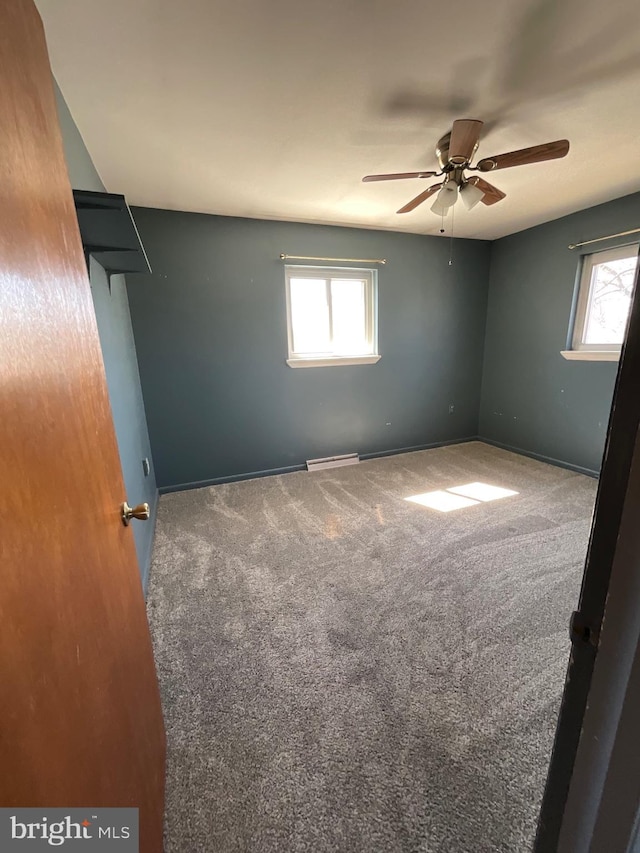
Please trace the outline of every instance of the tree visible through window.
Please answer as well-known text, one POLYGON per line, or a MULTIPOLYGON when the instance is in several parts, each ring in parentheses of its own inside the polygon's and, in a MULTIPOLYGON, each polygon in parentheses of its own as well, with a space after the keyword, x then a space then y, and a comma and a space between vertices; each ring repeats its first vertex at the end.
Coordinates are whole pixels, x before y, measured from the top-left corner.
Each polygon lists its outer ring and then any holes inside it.
POLYGON ((638 246, 633 246, 596 253, 585 257, 581 279, 573 340, 573 350, 619 350, 623 342, 632 297, 638 253, 638 246))
POLYGON ((288 363, 292 366, 308 366, 361 361, 368 364, 377 359, 375 270, 322 268, 288 266, 284 269, 286 274, 289 353, 288 363))

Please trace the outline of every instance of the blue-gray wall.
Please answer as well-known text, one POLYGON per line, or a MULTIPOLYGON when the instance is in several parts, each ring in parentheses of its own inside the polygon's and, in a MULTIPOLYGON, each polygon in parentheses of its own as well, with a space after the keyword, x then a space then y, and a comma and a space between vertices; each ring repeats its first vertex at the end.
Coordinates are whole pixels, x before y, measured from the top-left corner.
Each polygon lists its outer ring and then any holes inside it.
POLYGON ((140 208, 133 212, 153 270, 152 276, 129 276, 129 300, 158 482, 164 488, 298 465, 311 458, 356 451, 368 454, 476 436, 477 430, 490 244, 478 241, 456 240, 453 266, 449 266, 449 240, 407 234, 223 217, 140 208), (389 259, 379 270, 379 345, 382 358, 377 364, 303 369, 288 368, 284 273, 280 252, 301 255, 389 259))
MULTIPOLYGON (((634 194, 562 218, 501 239, 492 244, 489 294, 479 430, 480 436, 508 447, 595 472, 599 472, 618 362, 566 361, 559 352, 567 347, 570 319, 581 250, 567 250, 569 244, 640 226, 640 194, 634 194)), ((620 240, 598 243, 581 251, 592 251, 622 244, 620 240)))
MULTIPOLYGON (((114 276, 111 280, 111 291, 104 269, 92 258, 90 269, 91 287, 106 373, 110 398, 126 491, 126 499, 132 504, 147 501, 152 509, 151 519, 144 523, 134 523, 132 527, 143 583, 145 587, 149 568, 157 504, 157 490, 139 376, 127 295, 127 286, 124 276, 114 276), (151 471, 148 477, 143 476, 142 460, 146 457, 151 461, 151 471)), ((103 185, 60 91, 56 85, 59 116, 70 181, 74 189, 104 191, 103 185)))
MULTIPOLYGON (((91 281, 129 502, 147 500, 155 511, 157 496, 154 475, 144 479, 141 460, 151 455, 145 417, 146 407, 159 487, 170 488, 302 465, 305 459, 353 451, 372 454, 477 436, 516 450, 589 471, 599 470, 618 363, 567 361, 559 354, 567 345, 580 253, 566 249, 569 243, 639 226, 640 193, 543 224, 492 243, 456 239, 453 266, 449 266, 449 240, 397 233, 212 216, 139 208, 133 212, 155 273, 113 279, 110 294, 103 269, 92 262, 91 281), (388 257, 388 264, 379 268, 379 339, 382 358, 379 364, 293 370, 286 365, 286 327, 283 265, 279 253, 340 257, 388 257), (136 359, 136 346, 144 395, 143 405, 136 359)), ((102 184, 61 96, 60 118, 73 187, 102 190, 102 184)), ((144 577, 148 567, 154 527, 151 523, 133 528, 144 577)))

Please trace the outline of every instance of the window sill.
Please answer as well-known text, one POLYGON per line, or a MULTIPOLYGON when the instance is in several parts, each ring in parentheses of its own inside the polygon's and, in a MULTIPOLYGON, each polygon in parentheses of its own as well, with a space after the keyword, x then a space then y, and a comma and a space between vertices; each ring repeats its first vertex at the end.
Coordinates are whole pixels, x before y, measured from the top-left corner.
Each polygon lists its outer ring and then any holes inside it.
POLYGON ((579 350, 570 350, 566 351, 561 351, 561 355, 568 360, 601 361, 619 361, 620 355, 620 351, 609 351, 601 350, 597 351, 579 350))
POLYGON ((380 355, 368 355, 366 356, 352 356, 321 358, 301 358, 287 359, 286 362, 290 367, 295 368, 321 367, 369 364, 377 363, 381 357, 380 355))

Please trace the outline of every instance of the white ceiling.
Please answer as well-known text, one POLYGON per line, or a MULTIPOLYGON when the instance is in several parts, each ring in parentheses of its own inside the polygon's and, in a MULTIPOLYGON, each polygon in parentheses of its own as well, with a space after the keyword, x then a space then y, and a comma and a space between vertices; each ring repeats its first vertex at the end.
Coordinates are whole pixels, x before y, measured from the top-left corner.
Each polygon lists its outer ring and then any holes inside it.
POLYGON ((37 0, 47 34, 53 70, 108 191, 124 193, 130 204, 228 215, 357 226, 437 234, 441 223, 426 204, 400 217, 394 212, 428 185, 422 180, 361 184, 366 173, 437 168, 432 147, 454 118, 479 118, 492 123, 481 142, 479 157, 568 137, 572 148, 567 159, 495 172, 487 177, 508 195, 502 203, 468 212, 456 205, 455 233, 460 236, 492 239, 640 189, 640 3, 633 0, 497 0, 438 3, 423 0, 37 0))

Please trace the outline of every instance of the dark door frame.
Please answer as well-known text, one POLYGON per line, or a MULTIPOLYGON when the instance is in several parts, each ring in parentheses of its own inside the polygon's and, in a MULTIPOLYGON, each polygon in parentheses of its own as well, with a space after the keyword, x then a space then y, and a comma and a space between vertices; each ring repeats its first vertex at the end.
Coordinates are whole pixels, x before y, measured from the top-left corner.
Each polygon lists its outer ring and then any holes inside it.
POLYGON ((571 623, 572 648, 534 849, 535 853, 627 853, 637 828, 640 767, 635 764, 635 786, 628 774, 626 791, 618 790, 621 768, 625 765, 625 748, 637 750, 637 732, 629 729, 629 711, 639 688, 633 679, 640 667, 634 666, 640 635, 640 334, 640 305, 639 270, 616 382, 591 533, 578 607, 571 623), (606 847, 597 847, 598 839, 607 838, 606 847))

